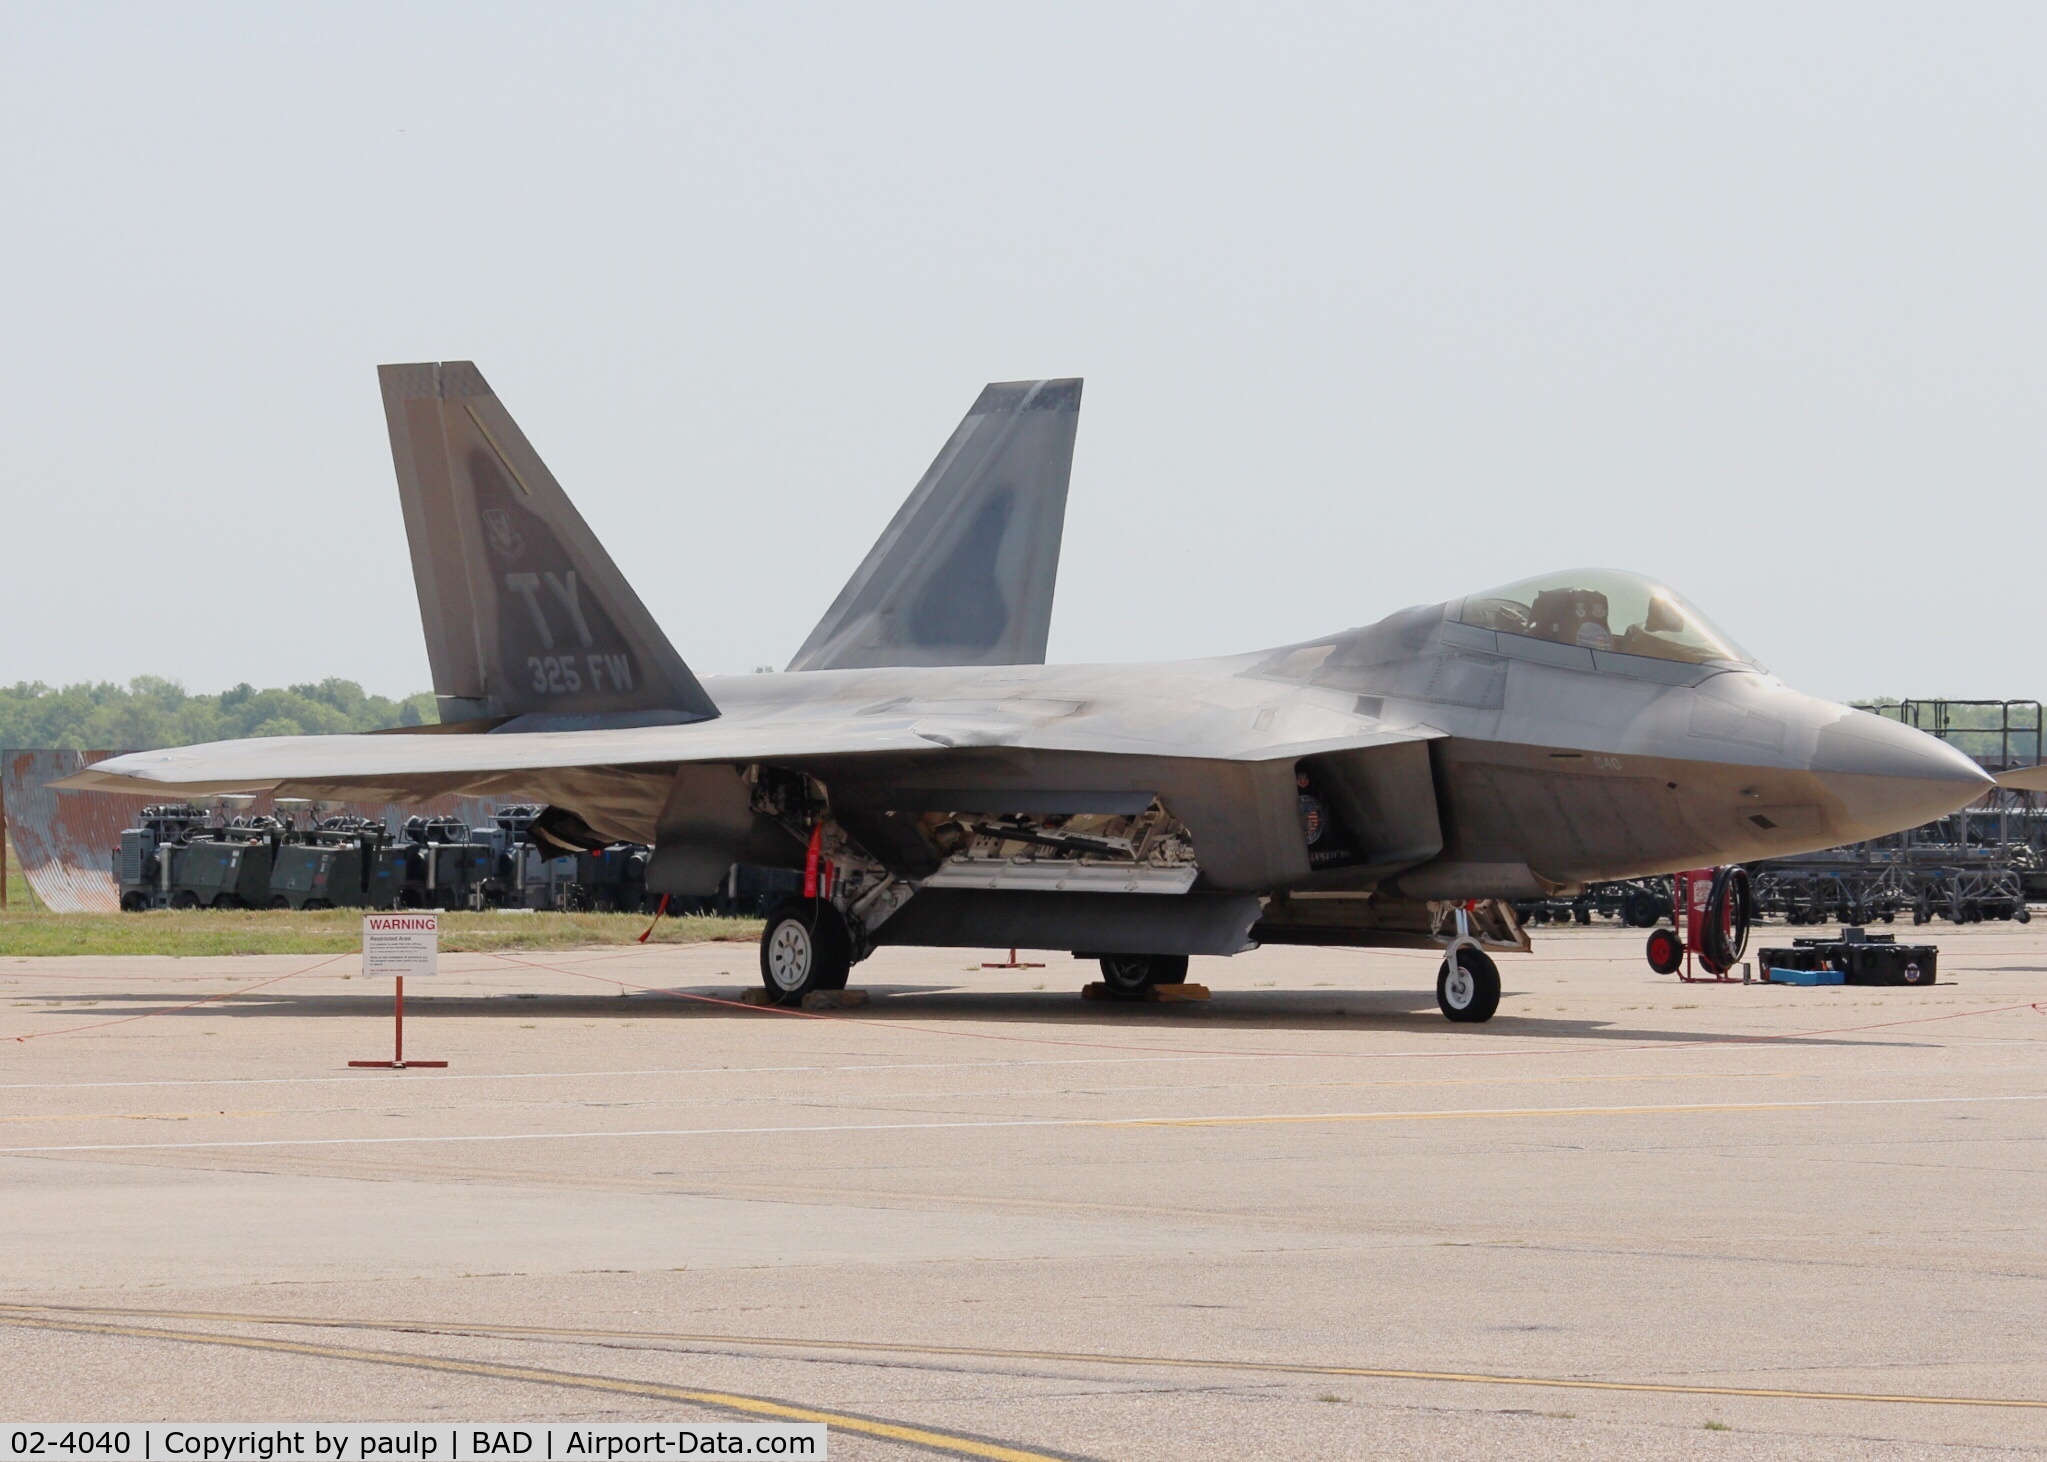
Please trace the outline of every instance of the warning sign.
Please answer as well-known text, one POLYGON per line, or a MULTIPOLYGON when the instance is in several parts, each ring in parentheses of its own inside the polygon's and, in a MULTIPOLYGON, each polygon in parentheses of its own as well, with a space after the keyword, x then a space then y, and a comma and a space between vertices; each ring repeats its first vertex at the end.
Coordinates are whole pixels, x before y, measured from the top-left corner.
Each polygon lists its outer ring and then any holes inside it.
POLYGON ((365 915, 363 927, 363 974, 370 976, 431 976, 437 972, 438 916, 433 912, 403 912, 365 915))

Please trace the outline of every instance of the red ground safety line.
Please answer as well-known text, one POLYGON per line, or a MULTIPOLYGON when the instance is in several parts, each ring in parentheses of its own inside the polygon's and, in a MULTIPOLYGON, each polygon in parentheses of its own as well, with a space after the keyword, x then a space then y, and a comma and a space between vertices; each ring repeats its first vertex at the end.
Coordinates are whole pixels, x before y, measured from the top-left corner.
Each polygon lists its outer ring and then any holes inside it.
POLYGON ((352 952, 333 955, 303 969, 290 971, 199 1000, 162 1010, 156 1010, 49 1031, 36 1032, 8 1037, 0 1035, 0 1042, 25 1043, 32 1040, 129 1023, 190 1010, 292 978, 312 973, 341 959, 352 957, 352 952))

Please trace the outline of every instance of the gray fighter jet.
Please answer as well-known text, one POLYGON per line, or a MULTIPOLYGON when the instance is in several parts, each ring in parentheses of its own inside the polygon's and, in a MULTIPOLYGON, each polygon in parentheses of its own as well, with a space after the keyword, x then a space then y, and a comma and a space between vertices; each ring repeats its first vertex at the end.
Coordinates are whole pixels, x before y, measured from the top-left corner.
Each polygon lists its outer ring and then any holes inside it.
POLYGON ((400 800, 455 793, 546 802, 540 832, 565 847, 651 842, 650 890, 688 897, 713 893, 735 863, 803 869, 803 893, 770 911, 760 953, 764 987, 783 1002, 845 983, 850 966, 884 944, 1051 948, 1099 959, 1109 991, 1129 996, 1183 977, 1190 954, 1230 955, 1264 943, 1445 948, 1437 1000, 1451 1020, 1486 1020, 1500 997, 1489 948, 1528 948, 1509 901, 1567 892, 1582 884, 1829 847, 1914 826, 1970 803, 1993 784, 1972 761, 1931 736, 1784 686, 1668 587, 1629 573, 1576 569, 1389 615, 1375 624, 1276 649, 1169 663, 1046 666, 1043 661, 1080 395, 1077 379, 989 385, 785 673, 698 679, 677 654, 473 365, 385 366, 382 385, 442 724, 422 734, 272 738, 136 753, 96 765, 60 786, 189 796, 262 790, 302 797, 400 800))

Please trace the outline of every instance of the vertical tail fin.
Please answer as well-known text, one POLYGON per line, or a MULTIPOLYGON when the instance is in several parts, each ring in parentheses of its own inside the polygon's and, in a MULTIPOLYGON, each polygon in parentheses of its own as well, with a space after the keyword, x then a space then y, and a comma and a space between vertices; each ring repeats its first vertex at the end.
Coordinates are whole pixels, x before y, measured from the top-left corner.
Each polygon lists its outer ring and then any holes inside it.
POLYGON ((382 365, 379 372, 434 683, 445 721, 538 715, 681 722, 714 717, 716 708, 472 363, 382 365))
POLYGON ((883 666, 945 666, 1043 663, 1047 644, 1082 385, 1074 378, 989 384, 788 667, 791 671, 883 666))

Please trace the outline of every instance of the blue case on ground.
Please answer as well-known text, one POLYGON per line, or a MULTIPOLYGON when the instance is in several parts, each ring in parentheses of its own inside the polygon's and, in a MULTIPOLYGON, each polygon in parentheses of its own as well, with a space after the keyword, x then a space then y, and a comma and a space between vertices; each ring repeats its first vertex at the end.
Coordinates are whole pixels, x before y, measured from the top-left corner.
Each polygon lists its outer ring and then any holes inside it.
POLYGON ((1828 970, 1806 970, 1772 967, 1767 970, 1767 977, 1770 982, 1805 986, 1842 985, 1847 982, 1844 972, 1828 970))

